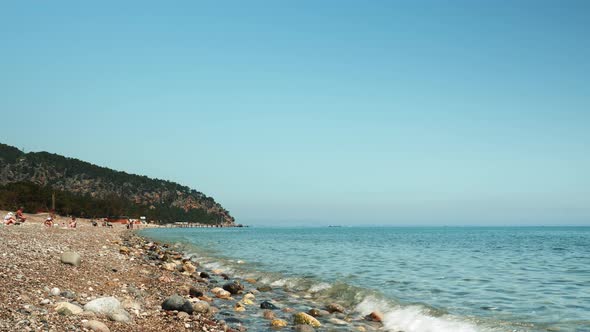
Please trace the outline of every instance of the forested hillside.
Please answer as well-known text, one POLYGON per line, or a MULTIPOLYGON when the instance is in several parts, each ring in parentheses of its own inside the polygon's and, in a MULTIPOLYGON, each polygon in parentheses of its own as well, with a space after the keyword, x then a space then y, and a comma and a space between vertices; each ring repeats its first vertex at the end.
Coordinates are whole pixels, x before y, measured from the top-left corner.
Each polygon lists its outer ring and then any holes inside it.
POLYGON ((152 179, 145 176, 135 175, 98 166, 79 160, 45 152, 24 153, 16 148, 0 143, 0 208, 10 210, 23 206, 27 212, 48 211, 52 205, 52 193, 56 198, 56 213, 89 217, 124 215, 133 216, 145 215, 150 219, 164 222, 189 221, 214 224, 221 223, 234 223, 234 217, 212 198, 189 187, 165 180, 152 179))

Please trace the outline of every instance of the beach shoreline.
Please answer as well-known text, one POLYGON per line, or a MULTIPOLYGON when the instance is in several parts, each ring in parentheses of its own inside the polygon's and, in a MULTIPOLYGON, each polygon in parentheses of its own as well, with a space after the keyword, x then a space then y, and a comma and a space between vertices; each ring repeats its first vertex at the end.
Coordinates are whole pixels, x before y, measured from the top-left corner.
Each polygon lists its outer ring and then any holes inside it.
MULTIPOLYGON (((312 326, 320 321, 328 326, 315 326, 321 330, 378 331, 382 326, 377 322, 366 322, 361 326, 349 324, 343 308, 338 307, 330 313, 323 308, 313 308, 309 311, 317 314, 316 318, 308 314, 298 323, 295 316, 302 314, 289 307, 278 308, 261 304, 267 301, 272 304, 277 295, 273 289, 254 280, 243 279, 205 268, 179 244, 154 242, 121 224, 116 224, 111 227, 92 226, 90 219, 79 218, 76 229, 59 226, 46 227, 42 224, 48 214, 28 214, 26 223, 0 227, 0 278, 7 284, 15 285, 0 294, 0 331, 211 331, 255 331, 260 328, 278 330, 315 331, 312 326), (88 302, 110 297, 117 298, 129 319, 120 321, 109 313, 94 313, 86 310, 88 302), (79 266, 68 265, 61 261, 64 252, 76 252, 82 260, 79 266), (165 301, 175 295, 180 295, 181 302, 178 308, 163 308, 165 301), (81 309, 74 313, 61 310, 64 302, 81 309), (190 310, 181 309, 183 303, 189 301, 190 310), (252 320, 257 320, 257 326, 248 325, 252 320), (98 322, 96 328, 88 322, 98 322), (341 328, 333 328, 341 323, 341 328)), ((67 225, 68 218, 57 217, 57 225, 67 225)))
MULTIPOLYGON (((76 230, 65 227, 45 227, 43 223, 47 214, 27 214, 27 221, 22 225, 0 226, 0 278, 5 286, 0 295, 0 331, 199 331, 224 331, 224 326, 211 317, 210 312, 187 315, 161 309, 162 302, 171 295, 180 294, 188 299, 188 294, 182 294, 183 289, 192 283, 190 277, 161 269, 158 265, 144 259, 141 249, 127 247, 129 239, 136 238, 123 224, 112 227, 93 227, 89 219, 79 219, 76 230), (82 309, 91 300, 115 296, 130 319, 113 317, 103 313, 95 313, 85 310, 77 314, 59 311, 59 303, 66 302, 82 309), (60 262, 64 252, 76 252, 82 259, 78 267, 60 262), (92 320, 103 324, 88 325, 92 320)), ((57 222, 67 224, 68 218, 58 217, 57 222)), ((4 216, 7 211, 0 211, 4 216)))

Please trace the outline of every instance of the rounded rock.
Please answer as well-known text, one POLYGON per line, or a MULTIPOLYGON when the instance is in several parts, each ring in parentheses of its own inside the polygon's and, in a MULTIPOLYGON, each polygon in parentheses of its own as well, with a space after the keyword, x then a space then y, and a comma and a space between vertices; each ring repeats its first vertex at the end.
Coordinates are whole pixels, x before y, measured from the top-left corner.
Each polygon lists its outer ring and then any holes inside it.
POLYGON ((234 306, 234 310, 238 312, 242 312, 246 310, 243 304, 239 302, 236 302, 234 306))
POLYGON ((82 308, 78 306, 68 302, 60 302, 56 304, 55 310, 61 315, 67 316, 70 315, 77 315, 83 312, 82 308))
POLYGON ((189 293, 190 297, 196 297, 196 298, 200 297, 204 295, 202 291, 193 286, 192 285, 189 289, 189 293))
POLYGON ((216 293, 216 297, 222 299, 229 299, 231 297, 231 293, 230 292, 225 290, 222 290, 216 293))
POLYGON ((169 311, 173 310, 182 311, 192 315, 193 312, 193 307, 192 303, 181 296, 176 294, 167 298, 162 304, 162 309, 169 311))
POLYGON ((261 310, 262 309, 276 310, 279 308, 270 302, 268 301, 263 301, 260 305, 261 310))
POLYGON ((196 268, 189 260, 182 265, 183 270, 188 273, 194 273, 196 270, 196 268))
POLYGON ((337 312, 341 313, 343 313, 345 312, 345 308, 341 305, 336 303, 331 303, 327 305, 326 310, 331 313, 337 312))
POLYGON ((308 311, 308 314, 312 316, 317 317, 321 316, 321 311, 319 309, 313 308, 308 311))
POLYGON ((238 281, 234 281, 233 283, 228 283, 224 285, 223 284, 223 289, 229 292, 233 295, 240 293, 241 293, 244 288, 238 281))
POLYGON ((317 319, 312 316, 308 314, 303 312, 298 312, 300 313, 296 313, 293 317, 294 323, 297 325, 301 324, 302 325, 309 325, 313 327, 319 327, 322 325, 321 324, 317 319))
POLYGON ((171 271, 175 271, 176 269, 177 268, 175 263, 164 263, 163 265, 162 263, 162 268, 165 270, 171 271))
POLYGON ((122 309, 115 311, 108 314, 108 318, 113 321, 127 323, 131 321, 131 317, 128 312, 122 309))
POLYGON ((365 316, 365 319, 369 321, 380 322, 382 322, 383 318, 383 314, 381 312, 375 311, 373 313, 372 311, 369 315, 365 316))
POLYGON ((272 291, 272 287, 271 287, 267 285, 262 285, 258 287, 257 286, 257 290, 261 292, 268 292, 272 291))
POLYGON ((95 332, 110 332, 109 328, 103 323, 99 321, 94 320, 90 320, 83 323, 83 327, 91 330, 95 332))
POLYGON ((123 309, 121 303, 116 298, 112 297, 104 297, 93 300, 89 302, 84 306, 84 310, 93 312, 101 314, 107 314, 118 311, 123 309))
POLYGON ((209 312, 210 306, 208 302, 202 301, 200 301, 193 304, 193 308, 194 312, 200 313, 204 313, 202 314, 209 312))
POLYGON ((75 252, 71 251, 66 251, 61 255, 60 259, 62 263, 72 265, 77 267, 80 266, 81 262, 81 258, 79 254, 75 252))
POLYGON ((65 290, 67 291, 62 291, 60 294, 60 296, 66 298, 70 299, 74 299, 75 298, 75 294, 73 292, 69 291, 65 290))
POLYGON ((312 327, 308 325, 296 325, 293 327, 293 331, 298 332, 315 332, 315 329, 312 327))
POLYGON ((333 317, 329 319, 329 321, 330 323, 338 326, 344 326, 349 325, 349 323, 343 320, 333 317))
POLYGON ((285 327, 288 325, 288 322, 284 320, 280 319, 275 319, 271 321, 271 326, 276 328, 280 328, 285 327))
POLYGON ((264 310, 263 313, 263 318, 267 319, 268 320, 272 320, 276 318, 275 313, 273 311, 269 310, 264 310))

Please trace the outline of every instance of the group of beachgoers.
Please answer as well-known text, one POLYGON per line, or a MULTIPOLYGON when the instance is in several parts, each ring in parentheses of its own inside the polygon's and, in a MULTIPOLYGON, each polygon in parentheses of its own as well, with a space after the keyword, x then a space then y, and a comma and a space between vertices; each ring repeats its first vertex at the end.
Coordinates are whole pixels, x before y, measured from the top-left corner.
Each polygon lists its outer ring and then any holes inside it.
MULTIPOLYGON (((44 222, 44 226, 49 227, 59 226, 59 223, 55 221, 55 217, 51 214, 50 216, 46 218, 44 222)), ((68 224, 67 227, 73 229, 77 228, 77 221, 75 217, 71 217, 71 219, 68 224)), ((62 227, 66 227, 65 223, 66 222, 62 222, 62 227)))
MULTIPOLYGON (((51 212, 48 217, 44 220, 43 225, 48 228, 60 226, 64 228, 77 229, 77 221, 76 217, 72 216, 70 220, 67 224, 67 226, 65 222, 59 223, 56 219, 55 213, 51 212)), ((0 225, 18 225, 23 224, 26 220, 28 218, 23 215, 24 208, 20 207, 15 213, 9 211, 5 216, 3 221, 0 225)), ((135 220, 129 219, 126 223, 126 227, 129 229, 138 228, 140 224, 136 223, 135 220)), ((102 227, 108 227, 112 229, 113 225, 108 218, 104 218, 102 222, 102 227)), ((99 224, 99 220, 91 219, 92 226, 97 227, 99 224)))
MULTIPOLYGON (((4 217, 2 224, 7 226, 10 225, 19 225, 25 223, 27 219, 24 215, 24 208, 20 207, 15 213, 9 211, 4 217)), ((51 213, 45 220, 43 224, 47 227, 59 226, 59 222, 56 222, 54 213, 51 213)), ((71 219, 66 226, 73 229, 77 228, 77 222, 76 217, 71 217, 71 219)), ((62 222, 62 227, 66 227, 65 222, 62 222)))
POLYGON ((8 212, 3 221, 4 225, 8 225, 17 224, 17 225, 21 224, 25 222, 27 218, 23 215, 24 208, 20 207, 16 212, 17 213, 9 212, 8 212))

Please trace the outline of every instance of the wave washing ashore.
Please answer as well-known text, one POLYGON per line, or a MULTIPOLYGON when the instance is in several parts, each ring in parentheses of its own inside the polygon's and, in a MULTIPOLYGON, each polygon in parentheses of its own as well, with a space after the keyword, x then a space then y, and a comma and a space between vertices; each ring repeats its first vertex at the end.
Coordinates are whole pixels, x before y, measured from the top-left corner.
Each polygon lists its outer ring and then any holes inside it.
MULTIPOLYGON (((182 242, 203 266, 239 279, 252 279, 273 289, 272 298, 279 306, 299 311, 308 311, 312 308, 324 308, 333 301, 344 306, 346 315, 318 317, 323 326, 317 330, 349 331, 368 330, 415 332, 445 331, 462 332, 523 331, 590 331, 590 227, 422 228, 258 228, 236 229, 153 229, 142 231, 142 235, 165 242, 182 242), (382 325, 366 324, 365 315, 376 310, 384 315, 382 325)), ((268 331, 268 322, 257 312, 236 315, 251 331, 268 331)))

